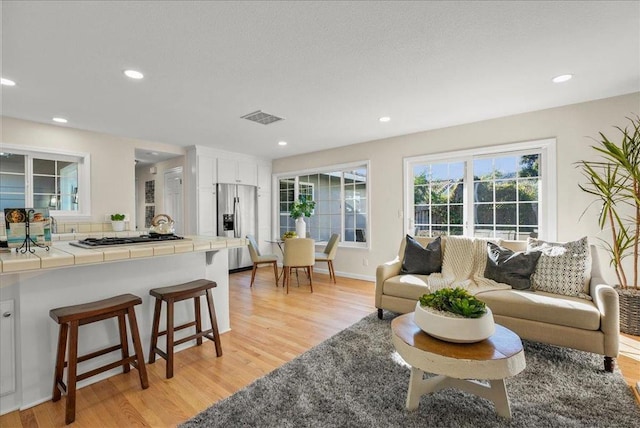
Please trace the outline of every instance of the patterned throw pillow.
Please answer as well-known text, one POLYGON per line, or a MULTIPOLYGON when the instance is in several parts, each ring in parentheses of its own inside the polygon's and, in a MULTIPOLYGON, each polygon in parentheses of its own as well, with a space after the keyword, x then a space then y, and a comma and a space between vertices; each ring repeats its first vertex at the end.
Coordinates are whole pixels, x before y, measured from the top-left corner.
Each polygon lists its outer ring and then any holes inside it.
POLYGON ((532 286, 535 290, 589 299, 589 285, 592 259, 587 237, 576 241, 563 243, 548 242, 528 237, 527 251, 541 251, 542 255, 538 261, 536 269, 531 278, 532 286))

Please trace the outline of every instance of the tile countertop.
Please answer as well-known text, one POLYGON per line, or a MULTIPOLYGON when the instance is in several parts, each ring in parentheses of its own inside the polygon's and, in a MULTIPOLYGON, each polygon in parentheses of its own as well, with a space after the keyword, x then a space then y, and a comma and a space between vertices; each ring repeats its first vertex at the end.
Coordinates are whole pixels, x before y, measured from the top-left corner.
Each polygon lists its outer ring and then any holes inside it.
MULTIPOLYGON (((54 240, 48 251, 37 247, 35 253, 16 253, 15 249, 11 249, 11 253, 0 253, 0 273, 17 273, 42 269, 66 267, 77 265, 91 264, 139 258, 160 256, 192 252, 199 252, 243 246, 247 245, 246 239, 240 238, 201 236, 185 236, 185 240, 116 246, 86 249, 69 245, 69 241, 59 240, 54 240)), ((76 235, 76 239, 85 239, 80 238, 76 235)))

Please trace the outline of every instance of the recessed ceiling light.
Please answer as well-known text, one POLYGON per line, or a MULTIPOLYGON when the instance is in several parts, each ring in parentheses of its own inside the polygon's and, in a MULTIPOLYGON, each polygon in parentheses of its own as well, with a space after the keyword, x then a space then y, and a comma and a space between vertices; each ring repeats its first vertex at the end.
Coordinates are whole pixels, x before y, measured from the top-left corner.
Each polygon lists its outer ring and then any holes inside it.
POLYGON ((392 119, 391 118, 387 116, 384 116, 379 118, 379 121, 383 123, 388 122, 392 119))
POLYGON ((9 79, 4 78, 0 78, 0 81, 1 85, 8 86, 15 86, 16 84, 15 82, 9 79))
POLYGON ((285 141, 280 141, 279 140, 278 145, 282 146, 286 146, 287 144, 287 142, 285 141))
POLYGON ((552 81, 552 82, 556 83, 560 83, 565 82, 571 79, 572 79, 573 75, 571 74, 563 74, 565 75, 560 75, 553 78, 552 81))
POLYGON ((141 72, 134 70, 125 70, 124 73, 127 77, 134 79, 140 79, 144 78, 144 76, 141 72))
POLYGON ((60 117, 55 117, 52 119, 54 122, 61 123, 67 123, 68 121, 67 119, 60 117))

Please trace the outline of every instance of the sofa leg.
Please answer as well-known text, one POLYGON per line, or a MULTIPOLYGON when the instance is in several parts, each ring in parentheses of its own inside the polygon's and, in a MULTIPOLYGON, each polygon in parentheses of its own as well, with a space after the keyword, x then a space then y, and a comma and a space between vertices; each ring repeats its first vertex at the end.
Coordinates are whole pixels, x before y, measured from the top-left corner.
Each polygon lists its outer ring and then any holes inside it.
POLYGON ((615 360, 611 357, 605 356, 604 359, 604 368, 606 372, 613 372, 615 367, 615 360))
POLYGON ((383 319, 383 309, 378 308, 377 311, 377 315, 379 319, 383 319))

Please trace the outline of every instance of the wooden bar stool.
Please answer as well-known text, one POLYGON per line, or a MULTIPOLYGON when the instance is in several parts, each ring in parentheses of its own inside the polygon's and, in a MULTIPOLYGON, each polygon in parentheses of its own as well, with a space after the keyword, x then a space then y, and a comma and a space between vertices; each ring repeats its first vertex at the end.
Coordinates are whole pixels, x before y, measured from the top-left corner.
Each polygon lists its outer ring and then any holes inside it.
POLYGON ((215 342, 216 353, 218 357, 222 356, 222 351, 211 289, 217 286, 215 282, 203 279, 197 280, 173 286, 151 289, 149 293, 156 298, 149 358, 149 364, 154 364, 156 353, 166 360, 166 378, 173 378, 174 346, 181 344, 190 340, 197 339, 197 346, 202 344, 202 336, 215 342), (174 303, 184 300, 193 298, 194 302, 195 320, 178 326, 174 326, 174 303), (206 294, 210 320, 212 328, 202 332, 202 324, 200 308, 200 298, 206 294), (196 326, 196 333, 178 340, 174 340, 174 331, 196 326), (167 303, 166 330, 159 331, 161 308, 163 300, 167 303), (157 347, 158 336, 166 335, 166 353, 157 347))
POLYGON ((75 421, 76 387, 77 382, 119 366, 123 366, 123 373, 128 373, 131 365, 138 370, 142 389, 146 389, 149 385, 135 312, 134 306, 142 303, 141 297, 130 294, 125 294, 102 300, 78 305, 57 308, 50 311, 50 317, 60 325, 55 370, 53 392, 53 402, 60 400, 62 392, 66 392, 67 398, 65 416, 66 425, 75 421), (78 356, 78 334, 79 326, 107 319, 118 317, 120 344, 87 354, 82 356, 78 356), (122 359, 81 374, 77 373, 77 364, 119 349, 121 350, 122 359), (129 323, 135 354, 130 356, 128 346, 128 339, 125 318, 126 314, 129 319, 129 323), (67 385, 63 381, 64 367, 68 367, 67 376, 67 385), (68 337, 68 361, 66 361, 67 335, 68 337))

